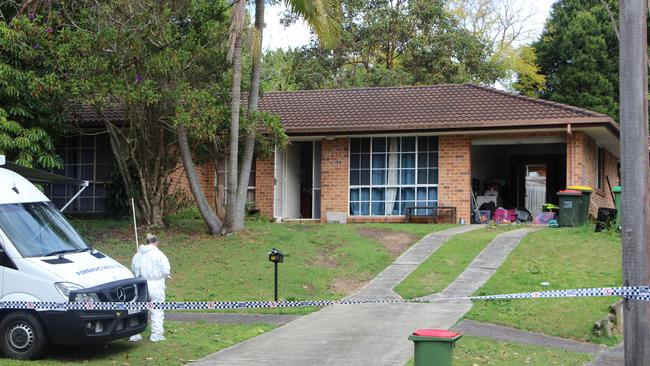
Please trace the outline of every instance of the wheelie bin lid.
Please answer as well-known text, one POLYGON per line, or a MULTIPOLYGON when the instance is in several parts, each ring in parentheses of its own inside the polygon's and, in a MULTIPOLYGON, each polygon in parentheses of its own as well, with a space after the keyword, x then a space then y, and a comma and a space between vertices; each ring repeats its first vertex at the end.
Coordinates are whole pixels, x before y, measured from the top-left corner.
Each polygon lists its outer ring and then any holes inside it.
POLYGON ((562 190, 556 193, 559 196, 581 196, 582 194, 582 192, 575 190, 562 190))
POLYGON ((568 186, 567 188, 568 190, 572 190, 584 192, 593 192, 593 188, 586 186, 575 185, 573 186, 568 186))
POLYGON ((452 331, 437 329, 420 329, 413 332, 413 333, 409 338, 410 340, 427 341, 443 341, 454 342, 464 335, 461 333, 457 333, 452 331))
POLYGON ((616 186, 612 188, 612 192, 616 193, 620 193, 622 191, 622 187, 620 186, 616 186))

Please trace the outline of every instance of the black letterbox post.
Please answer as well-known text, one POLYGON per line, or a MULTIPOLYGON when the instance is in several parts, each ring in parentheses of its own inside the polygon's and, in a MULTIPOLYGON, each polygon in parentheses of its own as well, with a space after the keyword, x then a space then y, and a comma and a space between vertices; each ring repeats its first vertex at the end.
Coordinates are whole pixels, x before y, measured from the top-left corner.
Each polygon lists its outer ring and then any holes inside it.
POLYGON ((273 248, 271 252, 269 252, 269 261, 273 262, 274 264, 274 301, 278 302, 278 263, 283 263, 284 259, 284 254, 280 251, 274 248, 273 248))

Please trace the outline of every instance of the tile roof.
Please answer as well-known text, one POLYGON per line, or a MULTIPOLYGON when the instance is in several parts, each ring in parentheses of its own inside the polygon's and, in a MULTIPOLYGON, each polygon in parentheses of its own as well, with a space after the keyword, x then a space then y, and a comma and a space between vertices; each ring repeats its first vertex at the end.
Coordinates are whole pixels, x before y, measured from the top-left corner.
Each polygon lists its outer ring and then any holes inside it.
POLYGON ((73 121, 82 122, 84 127, 88 127, 103 126, 105 120, 106 120, 117 125, 122 125, 126 118, 124 109, 121 106, 117 105, 113 107, 108 107, 103 110, 101 116, 93 106, 87 105, 75 104, 69 106, 66 114, 67 118, 73 121))
POLYGON ((518 128, 525 127, 548 127, 584 123, 605 124, 617 129, 616 125, 608 116, 568 105, 527 97, 473 84, 454 84, 429 86, 321 90, 286 92, 269 92, 264 94, 260 102, 261 110, 279 115, 288 134, 312 134, 359 133, 381 131, 400 131, 490 129, 502 127, 518 128))

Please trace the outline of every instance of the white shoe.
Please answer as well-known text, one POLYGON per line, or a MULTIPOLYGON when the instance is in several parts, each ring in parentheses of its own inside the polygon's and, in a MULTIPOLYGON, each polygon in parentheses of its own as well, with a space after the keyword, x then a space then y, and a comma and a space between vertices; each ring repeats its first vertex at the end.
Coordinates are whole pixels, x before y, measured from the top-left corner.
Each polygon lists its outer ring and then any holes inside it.
POLYGON ((137 342, 142 340, 142 336, 139 334, 135 335, 134 335, 129 338, 129 341, 132 342, 137 342))
POLYGON ((166 340, 167 339, 163 336, 162 335, 158 336, 153 336, 153 334, 150 338, 150 341, 153 342, 157 342, 166 340))

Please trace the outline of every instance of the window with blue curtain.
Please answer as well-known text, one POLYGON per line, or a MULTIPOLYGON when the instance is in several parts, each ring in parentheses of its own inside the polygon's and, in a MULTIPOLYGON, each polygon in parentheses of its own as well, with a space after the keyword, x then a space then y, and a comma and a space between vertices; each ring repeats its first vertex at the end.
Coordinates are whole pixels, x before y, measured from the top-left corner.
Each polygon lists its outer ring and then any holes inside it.
MULTIPOLYGON (((349 188, 350 216, 373 216, 404 215, 407 207, 422 206, 437 206, 438 200, 438 138, 434 136, 388 137, 350 138, 349 188)), ((428 210, 423 210, 417 214, 426 214, 428 210)))

